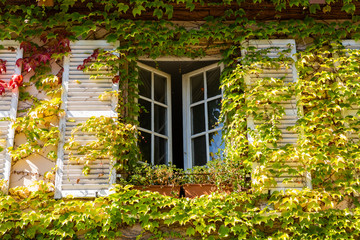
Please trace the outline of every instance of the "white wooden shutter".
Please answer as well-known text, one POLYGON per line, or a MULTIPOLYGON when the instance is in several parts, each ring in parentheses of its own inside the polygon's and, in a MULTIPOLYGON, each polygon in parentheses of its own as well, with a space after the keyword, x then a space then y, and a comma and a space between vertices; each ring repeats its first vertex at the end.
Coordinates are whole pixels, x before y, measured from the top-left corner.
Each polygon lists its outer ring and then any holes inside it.
MULTIPOLYGON (((17 110, 18 102, 18 89, 10 90, 6 88, 6 93, 0 96, 0 146, 4 150, 0 151, 0 179, 9 180, 10 175, 11 163, 11 157, 7 150, 8 147, 12 147, 14 142, 14 135, 15 131, 12 127, 12 121, 16 119, 17 110), (1 119, 5 119, 4 118, 8 120, 2 121, 1 119)), ((0 50, 0 59, 7 61, 6 65, 7 71, 0 74, 0 80, 4 80, 8 84, 13 74, 21 74, 21 68, 17 67, 16 64, 17 59, 22 58, 22 50, 17 42, 9 40, 7 41, 0 41, 0 43, 4 48, 0 50)))
MULTIPOLYGON (((59 124, 61 136, 58 148, 57 171, 55 186, 55 198, 60 198, 69 195, 76 197, 93 197, 107 195, 111 186, 115 181, 116 177, 111 163, 111 159, 102 159, 92 160, 89 166, 91 169, 89 175, 84 175, 82 172, 84 161, 77 162, 69 160, 70 151, 64 149, 64 145, 70 138, 72 129, 81 123, 93 116, 97 117, 104 116, 117 118, 116 110, 117 100, 115 96, 106 100, 100 100, 98 97, 106 91, 118 91, 118 83, 112 83, 112 79, 106 76, 94 78, 91 78, 91 74, 98 74, 102 71, 93 71, 86 73, 76 68, 83 63, 83 60, 90 56, 96 48, 103 49, 109 51, 114 50, 117 44, 110 44, 103 40, 84 40, 71 43, 71 55, 64 58, 64 63, 62 104, 65 114, 60 120, 59 124)), ((94 136, 88 133, 82 133, 80 132, 75 135, 76 140, 82 144, 94 140, 94 136)), ((81 156, 74 153, 77 157, 81 156)))
MULTIPOLYGON (((343 45, 346 49, 355 50, 360 50, 360 41, 350 40, 344 40, 342 43, 343 45)), ((343 111, 343 116, 358 116, 358 114, 357 114, 360 109, 360 106, 355 104, 352 104, 350 108, 343 111)), ((352 132, 348 134, 348 136, 349 138, 354 141, 357 142, 359 141, 359 137, 358 133, 354 132, 352 132)), ((356 126, 356 127, 360 127, 360 126, 356 126)), ((357 93, 360 94, 360 92, 357 93)))
MULTIPOLYGON (((284 146, 287 144, 291 144, 296 145, 298 135, 294 132, 287 130, 288 127, 294 126, 298 118, 298 110, 296 104, 296 96, 292 96, 291 100, 280 102, 280 105, 284 107, 285 114, 277 127, 281 130, 282 138, 276 143, 280 147, 284 146)), ((269 51, 266 55, 267 57, 274 58, 278 57, 278 53, 291 48, 291 52, 289 54, 295 61, 296 45, 295 40, 291 39, 285 39, 279 40, 251 40, 244 46, 252 46, 258 49, 269 49, 269 51)), ((306 186, 311 188, 311 179, 309 174, 306 174, 299 176, 289 174, 288 171, 284 171, 279 177, 274 177, 277 184, 269 189, 271 191, 276 190, 297 189, 301 189, 306 186), (287 180, 291 179, 291 181, 282 182, 286 179, 287 180)), ((294 64, 288 69, 281 67, 279 69, 273 68, 264 68, 262 73, 258 74, 248 75, 246 78, 246 83, 249 87, 258 79, 267 77, 274 78, 284 78, 285 83, 297 82, 297 72, 294 64)), ((256 131, 256 126, 263 123, 262 121, 254 121, 254 117, 250 116, 247 119, 247 127, 256 131)), ((299 162, 290 161, 285 163, 287 166, 296 168, 299 164, 299 162)), ((249 144, 253 144, 254 140, 249 134, 249 144)), ((254 164, 253 169, 260 167, 258 164, 254 164)), ((244 49, 242 55, 246 57, 246 52, 244 49)))

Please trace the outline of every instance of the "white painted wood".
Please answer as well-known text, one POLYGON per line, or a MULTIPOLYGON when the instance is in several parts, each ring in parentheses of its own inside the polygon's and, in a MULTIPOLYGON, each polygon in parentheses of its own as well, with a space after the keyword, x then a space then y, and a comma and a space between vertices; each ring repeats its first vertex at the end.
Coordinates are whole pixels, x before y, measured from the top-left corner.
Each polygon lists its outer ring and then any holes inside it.
POLYGON ((184 161, 184 168, 185 170, 193 167, 193 158, 192 139, 201 136, 205 135, 206 145, 206 154, 207 162, 210 161, 209 152, 209 134, 214 132, 221 131, 222 127, 217 127, 213 129, 209 130, 208 121, 208 102, 220 98, 222 98, 222 94, 207 99, 207 94, 204 94, 204 99, 195 103, 191 103, 191 86, 190 79, 191 77, 199 74, 203 74, 204 83, 204 93, 207 93, 206 72, 219 67, 221 73, 224 67, 223 64, 216 63, 193 71, 182 75, 183 101, 183 131, 184 161), (192 126, 191 115, 191 108, 200 104, 204 104, 205 131, 200 133, 194 134, 191 133, 192 126))
MULTIPOLYGON (((355 104, 352 104, 349 109, 346 109, 342 110, 343 117, 350 116, 356 117, 358 119, 360 118, 358 114, 359 109, 360 111, 360 106, 355 104)), ((346 50, 347 49, 352 50, 356 50, 360 51, 360 41, 350 40, 343 40, 342 43, 346 50)), ((350 132, 347 134, 347 138, 351 141, 354 141, 357 145, 359 142, 359 133, 355 132, 350 132)), ((360 178, 360 173, 359 175, 358 171, 354 171, 354 177, 360 178)), ((349 123, 346 123, 347 127, 349 126, 349 123)), ((360 126, 357 125, 356 127, 360 127, 360 126)), ((359 196, 359 194, 356 195, 359 196)))
POLYGON ((172 153, 172 117, 171 106, 171 76, 164 72, 157 69, 151 67, 145 64, 138 62, 138 67, 139 67, 148 71, 151 72, 151 99, 145 97, 140 95, 139 97, 151 103, 151 129, 146 129, 139 127, 139 130, 151 134, 151 164, 154 164, 155 160, 154 152, 155 148, 155 136, 160 137, 167 140, 167 157, 166 164, 172 163, 173 156, 172 153), (155 132, 154 104, 164 107, 167 111, 166 128, 166 135, 155 132), (166 78, 166 88, 167 86, 166 92, 167 96, 166 100, 166 104, 159 102, 154 100, 154 89, 155 87, 154 74, 161 76, 166 78))
MULTIPOLYGON (((297 98, 295 95, 291 100, 282 102, 279 104, 284 107, 285 113, 278 126, 282 133, 282 138, 277 143, 279 148, 288 144, 296 145, 299 135, 286 129, 289 127, 295 125, 299 115, 303 110, 296 107, 297 98)), ((244 42, 244 47, 252 46, 258 49, 265 49, 272 48, 266 55, 271 58, 276 58, 279 52, 286 50, 290 47, 291 51, 289 55, 291 57, 296 61, 294 54, 296 53, 296 44, 294 39, 279 39, 277 40, 251 40, 245 43, 244 42)), ((296 82, 298 77, 294 63, 290 69, 283 68, 277 69, 263 69, 263 73, 245 76, 245 81, 248 88, 250 88, 253 83, 258 80, 267 77, 280 78, 284 78, 284 82, 287 83, 296 82)), ((285 191, 287 189, 301 189, 305 187, 311 188, 311 177, 309 173, 305 173, 304 176, 297 176, 289 175, 286 171, 279 177, 274 178, 278 185, 269 188, 269 190, 285 191), (290 179, 293 182, 282 182, 286 179, 290 179)), ((247 119, 247 125, 248 129, 252 129, 256 135, 256 126, 262 123, 262 121, 254 121, 254 117, 250 116, 247 119)), ((254 138, 248 133, 248 140, 250 145, 254 143, 254 138)), ((246 50, 242 49, 242 57, 246 59, 246 50)), ((261 166, 255 163, 253 164, 253 171, 261 166)))
MULTIPOLYGON (((0 179, 5 179, 3 180, 9 181, 11 168, 11 157, 7 149, 8 148, 13 146, 14 142, 15 129, 12 128, 13 121, 15 121, 17 115, 18 99, 18 89, 10 90, 6 88, 6 93, 0 97, 0 118, 6 118, 9 120, 0 121, 0 147, 4 148, 3 151, 0 151, 0 179)), ((0 74, 0 79, 6 81, 8 84, 13 74, 21 75, 21 68, 16 66, 17 59, 22 58, 24 50, 20 49, 20 45, 17 41, 7 40, 5 41, 0 41, 0 43, 4 48, 0 50, 0 59, 7 61, 6 66, 8 72, 0 74)))
MULTIPOLYGON (((355 104, 352 104, 349 109, 345 109, 342 111, 343 117, 349 116, 353 116, 357 118, 359 118, 358 114, 356 113, 360 110, 360 106, 355 104)), ((354 50, 360 50, 360 41, 350 40, 343 40, 342 43, 345 48, 345 49, 354 50)), ((359 142, 359 137, 357 133, 355 132, 351 132, 347 134, 348 139, 355 142, 359 142)))
MULTIPOLYGON (((70 150, 64 151, 64 145, 71 136, 71 131, 79 124, 94 116, 95 117, 105 116, 114 118, 115 121, 117 117, 116 107, 117 105, 117 96, 112 96, 107 99, 100 100, 98 96, 107 91, 118 91, 118 83, 112 83, 111 77, 103 75, 95 79, 90 76, 93 74, 107 74, 106 69, 97 71, 85 72, 81 70, 77 70, 77 66, 81 65, 84 59, 90 56, 93 52, 97 48, 109 51, 115 50, 119 43, 110 44, 103 40, 80 40, 82 41, 72 42, 70 46, 72 50, 70 55, 64 58, 64 67, 62 87, 63 87, 61 108, 66 112, 59 122, 60 138, 58 149, 57 169, 55 181, 55 198, 61 198, 70 195, 77 197, 94 197, 107 195, 116 179, 116 172, 113 166, 112 159, 109 158, 92 160, 89 165, 91 169, 90 173, 86 177, 82 172, 84 164, 83 160, 76 162, 70 159, 70 150)), ((82 144, 88 143, 96 139, 94 135, 90 133, 77 132, 75 135, 76 140, 82 144)), ((75 151, 71 151, 75 156, 80 157, 75 151)))

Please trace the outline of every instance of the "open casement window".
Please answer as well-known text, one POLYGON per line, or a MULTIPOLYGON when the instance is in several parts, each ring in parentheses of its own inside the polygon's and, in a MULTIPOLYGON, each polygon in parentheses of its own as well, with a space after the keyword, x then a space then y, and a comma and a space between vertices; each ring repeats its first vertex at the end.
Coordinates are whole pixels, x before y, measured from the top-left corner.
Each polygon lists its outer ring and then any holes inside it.
MULTIPOLYGON (((63 89, 62 100, 62 107, 65 112, 64 116, 60 119, 60 140, 58 148, 57 171, 55 186, 55 198, 60 198, 69 195, 76 197, 93 197, 107 195, 111 186, 115 182, 116 176, 115 170, 112 167, 112 162, 110 158, 101 158, 89 161, 76 152, 76 149, 68 150, 64 150, 64 146, 69 140, 71 136, 71 131, 80 123, 84 122, 91 117, 98 117, 103 116, 108 117, 117 118, 116 106, 118 98, 114 96, 100 100, 98 97, 108 91, 118 91, 118 84, 112 82, 112 77, 101 75, 101 73, 107 74, 108 70, 90 70, 86 72, 76 69, 79 65, 83 64, 83 60, 90 56, 95 49, 102 49, 106 51, 111 51, 115 49, 118 44, 111 44, 101 40, 84 40, 71 43, 71 55, 64 58, 64 69, 62 85, 63 89), (90 172, 86 175, 82 172, 86 162, 90 168, 90 172), (72 161, 72 155, 81 160, 72 161), (95 74, 100 74, 97 78, 90 77, 95 74)), ((94 140, 95 136, 91 133, 76 132, 74 137, 82 146, 88 142, 94 140)))
POLYGON ((141 108, 139 116, 139 130, 141 131, 140 142, 140 147, 144 161, 153 165, 166 164, 172 161, 171 110, 171 83, 170 75, 166 73, 138 62, 138 71, 141 84, 139 86, 139 96, 138 103, 140 104, 141 108))
MULTIPOLYGON (((301 175, 293 173, 298 171, 280 170, 272 169, 276 172, 276 175, 272 175, 269 170, 264 172, 272 176, 254 176, 263 170, 259 169, 268 169, 268 166, 263 166, 258 163, 254 163, 253 167, 252 180, 254 185, 257 185, 257 178, 263 178, 272 177, 277 183, 266 189, 269 191, 277 191, 289 189, 302 189, 303 187, 307 187, 311 188, 311 179, 308 173, 301 175)), ((298 109, 296 105, 296 96, 292 96, 289 100, 277 103, 284 108, 285 114, 279 121, 277 125, 278 128, 281 132, 281 138, 277 142, 277 147, 282 147, 288 144, 292 145, 296 145, 298 134, 288 130, 288 127, 294 126, 298 118, 298 109)), ((295 40, 287 39, 281 40, 251 40, 244 46, 255 47, 255 51, 269 49, 263 53, 270 58, 277 58, 279 53, 283 51, 285 52, 290 48, 292 52, 286 53, 295 60, 294 55, 296 52, 295 40)), ((259 80, 265 78, 269 78, 282 79, 285 85, 297 81, 297 72, 294 64, 293 63, 289 69, 281 66, 279 68, 271 67, 261 68, 262 71, 258 74, 248 75, 245 80, 249 89, 259 80)), ((252 116, 247 117, 247 126, 254 131, 255 135, 248 134, 249 145, 254 144, 255 140, 258 136, 259 132, 259 126, 265 123, 264 120, 256 119, 252 116)), ((285 164, 291 169, 296 169, 300 164, 298 161, 290 160, 285 160, 285 164)), ((243 49, 242 56, 246 57, 247 52, 243 49)), ((266 111, 260 109, 257 111, 266 111)))
MULTIPOLYGON (((16 120, 18 101, 18 88, 12 90, 6 89, 4 94, 0 96, 0 179, 9 180, 11 165, 11 157, 6 148, 12 147, 14 142, 14 135, 15 131, 12 127, 12 121, 16 120)), ((0 59, 6 62, 6 73, 4 70, 0 75, 0 80, 7 82, 8 84, 13 74, 21 74, 21 69, 15 65, 18 58, 22 58, 23 53, 18 43, 14 41, 0 41, 0 45, 4 46, 0 51, 0 59)))
POLYGON ((220 88, 220 77, 223 66, 216 63, 200 69, 199 69, 183 75, 183 104, 184 146, 184 169, 192 168, 194 166, 202 166, 217 156, 223 148, 222 139, 222 125, 218 124, 221 109, 222 91, 220 88))

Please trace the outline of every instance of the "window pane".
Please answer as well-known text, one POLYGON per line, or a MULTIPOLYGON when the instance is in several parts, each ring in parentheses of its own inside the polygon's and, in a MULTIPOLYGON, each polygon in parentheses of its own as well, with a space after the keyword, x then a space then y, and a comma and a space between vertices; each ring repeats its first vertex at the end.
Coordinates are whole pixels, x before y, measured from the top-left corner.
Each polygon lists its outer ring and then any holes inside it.
POLYGON ((195 134, 200 133, 205 131, 205 121, 204 104, 200 104, 191 108, 192 130, 192 134, 195 134))
POLYGON ((216 69, 210 70, 206 72, 207 86, 207 97, 210 98, 221 94, 220 85, 220 69, 218 66, 216 69))
POLYGON ((222 133, 221 131, 217 131, 209 134, 209 150, 210 160, 212 160, 217 158, 217 154, 220 154, 221 157, 221 151, 218 150, 224 149, 224 144, 222 141, 222 133))
POLYGON ((139 118, 140 127, 150 130, 151 130, 151 103, 148 101, 141 99, 138 100, 141 107, 140 109, 139 118))
POLYGON ((154 131, 161 134, 167 135, 167 109, 156 104, 154 104, 154 131))
POLYGON ((203 136, 202 136, 192 139, 192 148, 193 166, 201 166, 206 164, 207 163, 206 152, 206 138, 204 134, 203 136))
POLYGON ((154 77, 154 100, 163 103, 167 104, 166 103, 166 83, 166 78, 162 76, 155 74, 154 77))
POLYGON ((201 73, 190 78, 191 88, 191 103, 197 102, 203 100, 204 98, 204 84, 203 73, 201 73))
POLYGON ((140 81, 139 88, 139 95, 146 97, 151 99, 151 72, 141 68, 139 68, 139 77, 140 81))
POLYGON ((167 162, 167 140, 163 138, 155 136, 155 140, 154 145, 155 149, 154 162, 155 165, 166 164, 167 162))
POLYGON ((143 157, 143 161, 148 162, 146 163, 151 163, 151 136, 149 133, 141 132, 140 141, 139 145, 141 153, 143 157))
POLYGON ((209 130, 214 128, 218 126, 217 124, 219 120, 220 113, 221 107, 221 98, 219 98, 208 102, 208 124, 209 130))

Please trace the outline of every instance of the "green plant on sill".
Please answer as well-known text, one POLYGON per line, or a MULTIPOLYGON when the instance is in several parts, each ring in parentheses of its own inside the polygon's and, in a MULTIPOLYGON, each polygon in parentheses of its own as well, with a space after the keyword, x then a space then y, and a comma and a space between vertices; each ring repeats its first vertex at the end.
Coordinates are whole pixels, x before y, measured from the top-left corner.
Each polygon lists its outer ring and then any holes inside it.
POLYGON ((183 183, 183 170, 179 168, 176 168, 176 166, 171 164, 169 166, 165 165, 156 165, 152 166, 150 165, 144 164, 139 166, 134 169, 134 173, 129 177, 128 183, 135 185, 149 186, 150 185, 179 185, 183 183))
POLYGON ((187 183, 194 184, 212 184, 214 183, 213 174, 210 170, 212 170, 206 165, 204 166, 195 166, 191 169, 187 169, 185 178, 185 182, 187 183))

